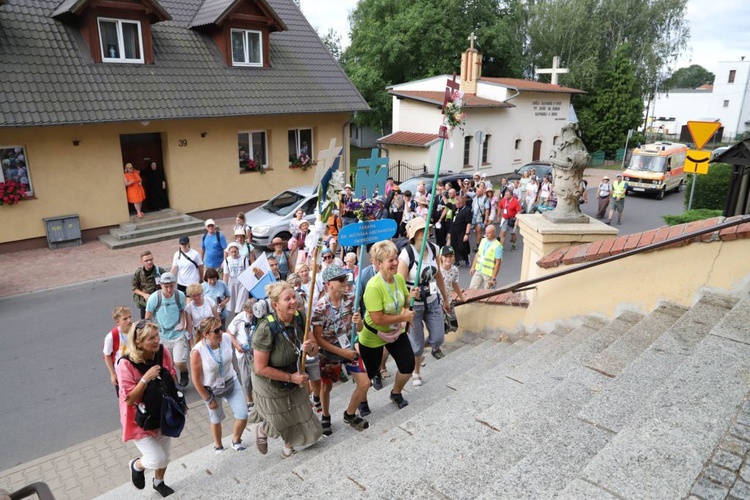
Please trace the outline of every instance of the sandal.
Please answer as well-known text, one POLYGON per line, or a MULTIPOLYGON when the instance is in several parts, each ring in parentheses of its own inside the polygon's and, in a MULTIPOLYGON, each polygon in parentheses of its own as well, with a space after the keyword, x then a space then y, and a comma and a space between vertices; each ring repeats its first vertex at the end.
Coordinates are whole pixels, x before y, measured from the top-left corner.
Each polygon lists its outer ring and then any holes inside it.
POLYGON ((256 427, 255 436, 255 443, 257 448, 259 452, 263 455, 267 454, 268 450, 268 437, 260 434, 260 424, 256 427))
POLYGON ((445 357, 445 354, 440 350, 442 349, 438 348, 432 350, 431 353, 434 358, 439 360, 445 357))
POLYGON ((412 381, 414 387, 418 387, 422 385, 422 379, 420 374, 413 374, 412 381))
POLYGON ((321 417, 321 424, 323 429, 322 434, 325 436, 332 436, 331 419, 330 415, 326 416, 325 415, 321 417))
POLYGON ((288 453, 286 452, 286 448, 284 448, 283 450, 282 448, 281 457, 282 459, 286 459, 296 454, 297 452, 298 451, 292 448, 290 452, 288 453))
POLYGON ((386 379, 391 377, 391 375, 388 371, 388 370, 384 368, 385 369, 380 370, 380 374, 383 379, 386 379))
POLYGON ((322 406, 320 398, 317 396, 313 395, 313 407, 316 413, 322 413, 322 406))
POLYGON ((350 425, 354 428, 359 431, 365 430, 365 429, 369 428, 369 423, 365 420, 355 414, 349 415, 345 410, 343 419, 345 423, 350 425))

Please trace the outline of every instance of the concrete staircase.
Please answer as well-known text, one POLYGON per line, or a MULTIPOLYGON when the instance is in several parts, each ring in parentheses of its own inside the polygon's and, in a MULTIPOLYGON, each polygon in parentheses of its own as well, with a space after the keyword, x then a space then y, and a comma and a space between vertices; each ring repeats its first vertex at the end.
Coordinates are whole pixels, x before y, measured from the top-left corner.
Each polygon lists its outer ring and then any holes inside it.
POLYGON ((109 234, 99 236, 99 241, 112 250, 172 239, 177 240, 180 236, 200 234, 205 230, 203 221, 194 217, 180 213, 172 209, 166 209, 158 212, 145 214, 143 218, 139 219, 135 218, 128 222, 122 223, 117 227, 110 229, 109 234))
MULTIPOLYGON (((253 447, 239 454, 229 450, 216 457, 206 428, 206 447, 171 463, 166 478, 179 498, 364 498, 684 498, 692 494, 702 498, 750 497, 750 476, 750 409, 750 327, 750 297, 705 292, 690 309, 666 302, 648 315, 625 311, 612 321, 592 316, 558 325, 550 332, 483 332, 465 336, 470 341, 454 345, 444 360, 428 359, 422 388, 408 385, 405 395, 410 404, 400 412, 388 399, 389 387, 370 393, 370 429, 358 433, 341 422, 341 414, 351 393, 351 385, 336 386, 332 394, 333 435, 287 460, 280 459, 281 441, 269 439, 269 455, 261 456, 253 447), (708 467, 718 467, 724 475, 724 485, 711 481, 708 467), (718 450, 730 439, 729 451, 718 450)), ((126 484, 101 498, 126 499, 137 494, 132 485, 126 484)), ((252 427, 245 432, 245 441, 252 442, 252 427)))

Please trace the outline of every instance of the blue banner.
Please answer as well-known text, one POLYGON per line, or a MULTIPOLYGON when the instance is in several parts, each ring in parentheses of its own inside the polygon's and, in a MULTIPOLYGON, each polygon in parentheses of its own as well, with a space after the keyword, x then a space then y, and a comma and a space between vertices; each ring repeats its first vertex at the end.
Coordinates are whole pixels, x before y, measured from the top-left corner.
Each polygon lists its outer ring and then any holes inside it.
POLYGON ((343 227, 339 233, 338 240, 338 244, 344 246, 356 246, 367 245, 375 242, 392 238, 395 234, 397 229, 396 221, 392 219, 374 220, 362 221, 343 227))

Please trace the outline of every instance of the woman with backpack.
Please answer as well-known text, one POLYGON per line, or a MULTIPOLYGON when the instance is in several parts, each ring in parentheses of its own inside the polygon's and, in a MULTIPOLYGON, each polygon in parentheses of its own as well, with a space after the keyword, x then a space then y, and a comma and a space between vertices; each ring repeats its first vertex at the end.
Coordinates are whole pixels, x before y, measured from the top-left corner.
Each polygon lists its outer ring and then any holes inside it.
POLYGON ((254 360, 252 373, 253 398, 256 410, 250 414, 249 422, 256 424, 256 446, 262 455, 268 453, 268 437, 284 439, 284 446, 281 456, 285 459, 296 453, 295 447, 313 444, 322 436, 322 426, 310 407, 307 387, 308 375, 299 371, 299 360, 304 352, 313 357, 318 355, 318 346, 311 340, 304 341, 305 320, 302 314, 297 311, 297 296, 292 286, 285 282, 278 282, 265 287, 271 310, 257 325, 252 337, 254 360))
POLYGON ((242 442, 241 436, 247 424, 248 412, 244 395, 232 363, 234 349, 242 350, 242 346, 229 334, 222 330, 220 320, 213 318, 205 318, 199 323, 197 337, 201 340, 195 344, 190 355, 191 375, 194 386, 208 408, 211 431, 214 439, 214 450, 217 455, 224 451, 221 424, 225 417, 221 400, 226 401, 232 409, 235 419, 232 442, 232 448, 239 452, 248 448, 242 442))
POLYGON ((153 391, 159 391, 157 379, 161 379, 174 390, 175 369, 169 351, 160 345, 159 327, 156 323, 146 320, 142 320, 132 326, 128 335, 125 353, 118 363, 116 371, 120 390, 119 397, 120 420, 123 430, 123 442, 133 441, 143 456, 130 461, 131 480, 136 489, 145 489, 145 469, 156 470, 152 487, 164 497, 171 495, 175 491, 164 483, 164 477, 170 458, 172 439, 162 434, 159 426, 146 430, 137 424, 136 413, 160 415, 161 408, 150 407, 153 391))

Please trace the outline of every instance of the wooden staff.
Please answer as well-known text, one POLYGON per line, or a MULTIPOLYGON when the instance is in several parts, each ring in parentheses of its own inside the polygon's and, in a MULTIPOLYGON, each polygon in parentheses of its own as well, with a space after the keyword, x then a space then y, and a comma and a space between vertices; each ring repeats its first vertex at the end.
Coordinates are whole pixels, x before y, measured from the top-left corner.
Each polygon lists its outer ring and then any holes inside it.
MULTIPOLYGON (((314 291, 316 286, 316 277, 318 265, 318 257, 322 244, 322 240, 318 241, 313 252, 313 267, 311 271, 311 285, 307 300, 304 337, 303 338, 303 343, 307 341, 309 337, 313 304, 314 291)), ((300 373, 305 373, 306 354, 302 356, 300 363, 300 373)))

